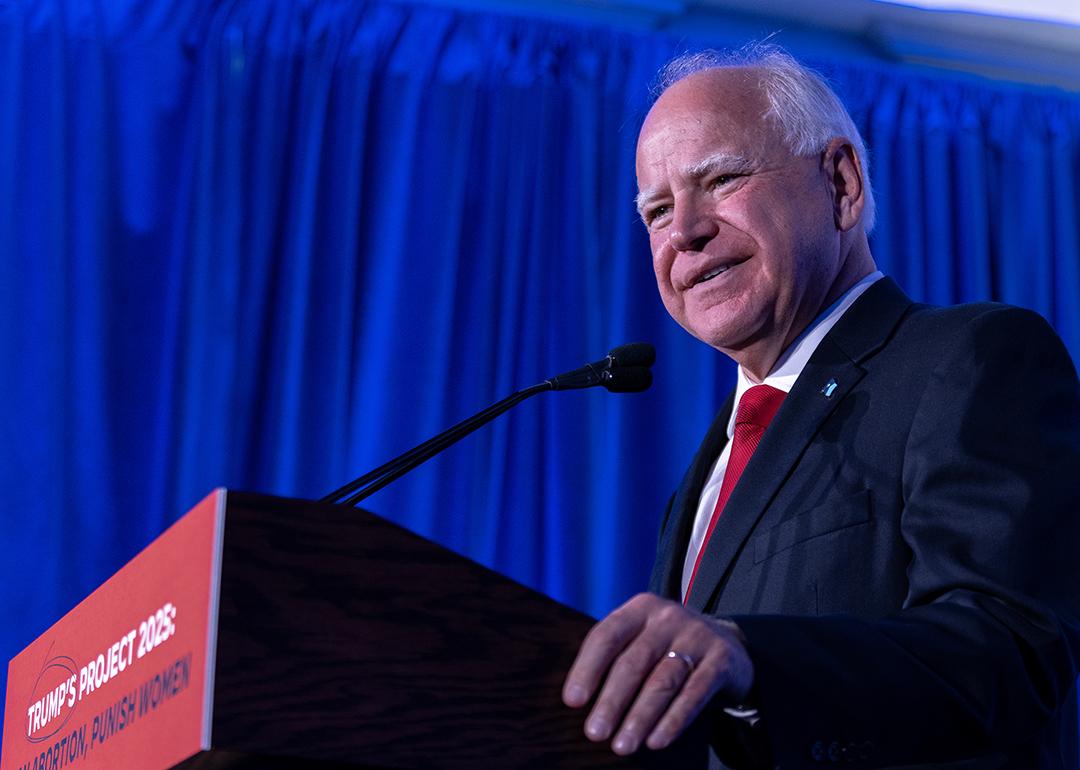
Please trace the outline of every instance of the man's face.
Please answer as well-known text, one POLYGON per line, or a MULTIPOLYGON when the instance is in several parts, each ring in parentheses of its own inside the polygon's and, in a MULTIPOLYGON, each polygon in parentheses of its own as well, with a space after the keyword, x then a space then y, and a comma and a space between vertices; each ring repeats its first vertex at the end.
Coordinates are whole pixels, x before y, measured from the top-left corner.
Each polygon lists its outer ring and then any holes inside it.
POLYGON ((818 156, 802 158, 793 156, 773 125, 763 117, 768 106, 754 70, 724 69, 696 73, 670 87, 651 109, 639 137, 636 160, 640 211, 647 226, 659 292, 670 315, 694 336, 744 363, 739 354, 751 347, 772 349, 776 357, 816 315, 839 270, 839 235, 830 198, 832 192, 818 156))

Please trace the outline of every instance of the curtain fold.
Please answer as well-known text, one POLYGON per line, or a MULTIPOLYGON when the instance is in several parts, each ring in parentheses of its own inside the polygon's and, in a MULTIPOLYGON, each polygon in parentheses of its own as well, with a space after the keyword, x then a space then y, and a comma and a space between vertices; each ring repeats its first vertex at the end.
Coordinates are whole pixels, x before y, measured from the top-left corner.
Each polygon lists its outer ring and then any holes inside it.
MULTIPOLYGON (((229 2, 16 0, 0 5, 0 401, 2 543, 0 657, 9 658, 215 485, 314 498, 511 392, 639 338, 657 344, 656 385, 640 397, 587 391, 537 397, 368 501, 368 507, 567 603, 600 615, 645 585, 660 513, 733 379, 732 367, 668 320, 656 295, 646 240, 634 210, 633 151, 653 72, 685 47, 740 45, 742 40, 673 40, 666 36, 387 2, 233 0, 229 2)), ((808 60, 831 78, 867 137, 880 217, 871 242, 880 265, 918 299, 942 303, 994 298, 1031 307, 1054 323, 1075 357, 1080 351, 1080 97, 866 62, 835 60, 824 50, 808 60)))

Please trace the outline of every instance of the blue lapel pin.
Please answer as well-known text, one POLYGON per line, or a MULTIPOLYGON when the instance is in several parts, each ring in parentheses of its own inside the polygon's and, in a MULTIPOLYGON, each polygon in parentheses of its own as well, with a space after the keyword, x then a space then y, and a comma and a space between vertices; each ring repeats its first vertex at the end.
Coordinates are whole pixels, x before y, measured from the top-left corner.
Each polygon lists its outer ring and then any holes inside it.
POLYGON ((835 389, 839 386, 836 380, 831 377, 821 391, 826 398, 831 398, 835 389))

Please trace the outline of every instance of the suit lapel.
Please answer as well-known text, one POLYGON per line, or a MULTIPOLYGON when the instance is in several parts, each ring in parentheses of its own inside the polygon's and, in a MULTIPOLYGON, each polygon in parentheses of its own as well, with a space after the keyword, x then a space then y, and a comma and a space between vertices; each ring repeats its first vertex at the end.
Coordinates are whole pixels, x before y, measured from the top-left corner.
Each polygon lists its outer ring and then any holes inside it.
POLYGON ((733 409, 734 395, 734 390, 727 398, 697 451, 673 501, 670 513, 660 535, 656 569, 651 584, 651 590, 665 597, 677 599, 681 597, 681 581, 684 559, 701 492, 713 463, 723 449, 727 441, 727 425, 733 409))
MULTIPOLYGON (((865 372, 848 360, 830 362, 823 373, 808 363, 762 438, 731 495, 707 545, 687 605, 700 611, 705 609, 770 502, 824 421, 865 372), (833 381, 837 384, 828 398, 822 390, 833 381), (829 372, 823 381, 817 382, 825 372, 829 372)), ((833 347, 824 339, 813 358, 826 347, 833 347)))
MULTIPOLYGON (((707 608, 722 587, 731 568, 764 512, 826 419, 866 373, 859 363, 881 347, 911 303, 891 279, 882 279, 865 292, 852 306, 818 346, 764 435, 731 495, 707 545, 687 603, 688 607, 701 611, 707 608)), ((703 481, 703 477, 691 499, 685 505, 695 509, 703 481)), ((716 454, 705 461, 707 471, 716 454)), ((681 553, 685 553, 686 542, 683 538, 681 553)))

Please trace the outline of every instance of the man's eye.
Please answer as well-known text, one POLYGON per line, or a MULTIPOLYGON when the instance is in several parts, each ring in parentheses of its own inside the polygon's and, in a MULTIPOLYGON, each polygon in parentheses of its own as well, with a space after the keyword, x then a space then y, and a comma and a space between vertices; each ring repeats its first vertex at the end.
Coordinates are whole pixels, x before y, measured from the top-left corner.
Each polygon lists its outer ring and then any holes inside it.
POLYGON ((670 212, 670 206, 666 205, 660 205, 647 210, 645 216, 645 224, 651 226, 655 221, 664 217, 670 212))
POLYGON ((716 177, 712 181, 712 188, 721 187, 731 183, 743 175, 733 173, 731 174, 722 174, 716 177))

